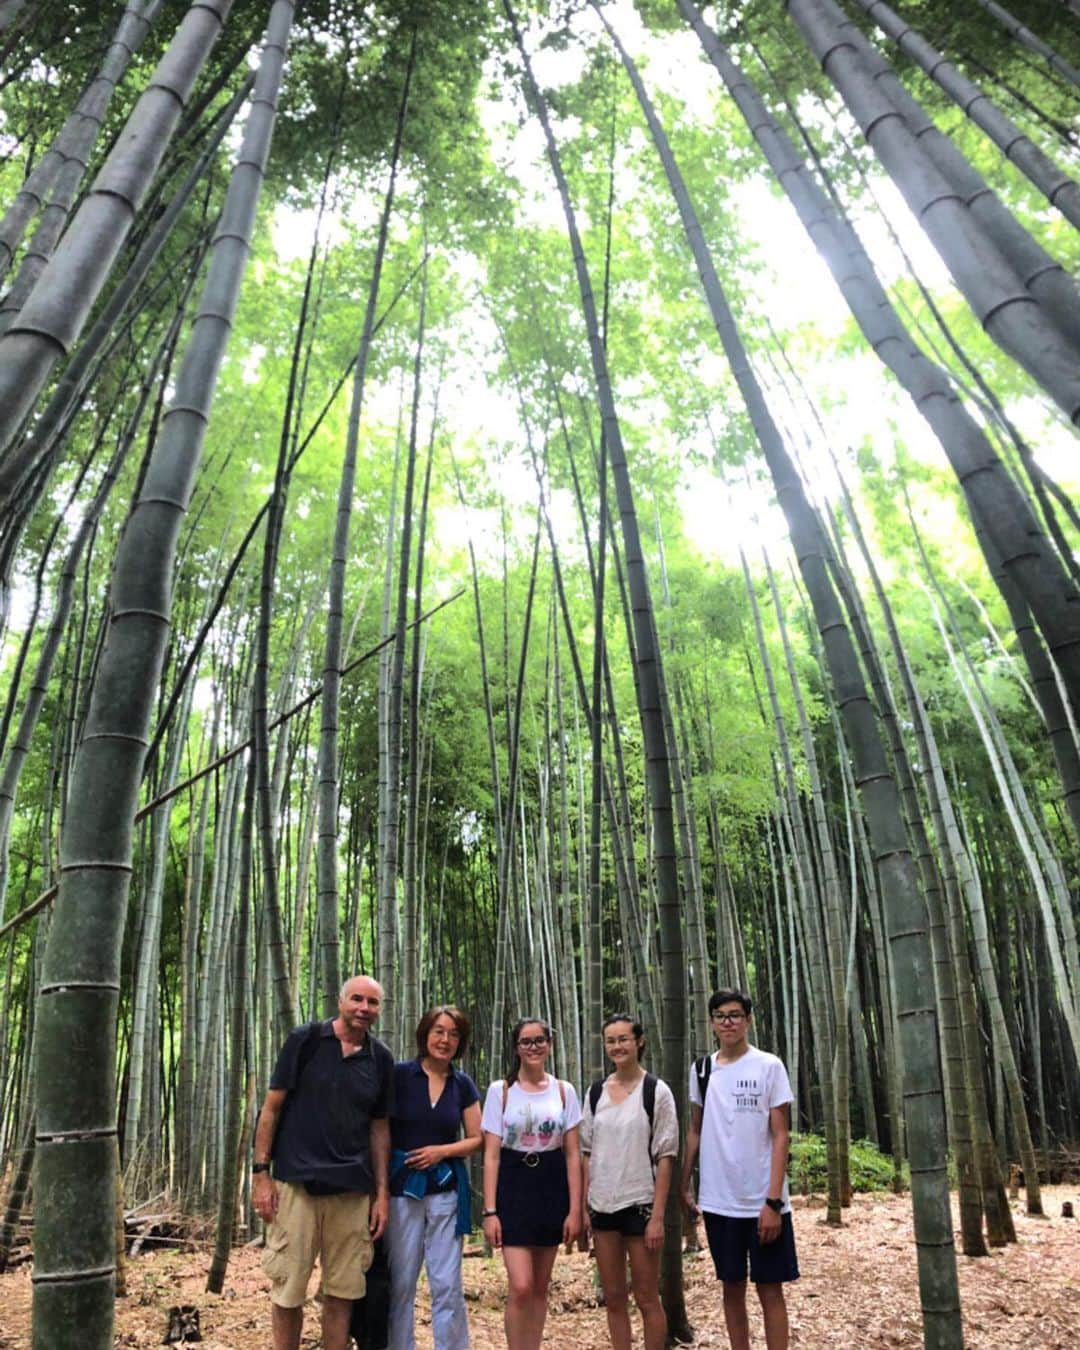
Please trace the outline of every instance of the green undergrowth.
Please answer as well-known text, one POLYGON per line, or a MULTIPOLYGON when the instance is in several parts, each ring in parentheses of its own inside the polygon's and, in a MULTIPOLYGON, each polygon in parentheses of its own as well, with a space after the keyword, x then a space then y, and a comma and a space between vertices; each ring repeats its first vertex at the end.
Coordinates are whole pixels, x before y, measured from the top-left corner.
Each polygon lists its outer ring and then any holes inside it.
MULTIPOLYGON (((790 1186, 793 1193, 805 1194, 827 1191, 827 1165, 826 1142, 824 1136, 812 1133, 802 1133, 791 1138, 789 1172, 790 1186)), ((893 1166, 891 1157, 882 1153, 868 1140, 856 1140, 850 1144, 850 1172, 852 1189, 856 1192, 884 1191, 892 1188, 893 1166)), ((904 1167, 904 1187, 908 1186, 908 1170, 904 1167)))

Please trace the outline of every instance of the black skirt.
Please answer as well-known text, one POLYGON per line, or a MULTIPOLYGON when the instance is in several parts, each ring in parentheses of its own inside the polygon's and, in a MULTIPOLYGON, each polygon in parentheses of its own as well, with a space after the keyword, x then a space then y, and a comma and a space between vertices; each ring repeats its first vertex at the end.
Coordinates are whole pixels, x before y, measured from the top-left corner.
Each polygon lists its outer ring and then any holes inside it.
POLYGON ((496 1210, 501 1225, 502 1246, 553 1247, 562 1241, 563 1227, 570 1205, 566 1157, 562 1148, 536 1153, 529 1153, 503 1148, 501 1152, 496 1197, 496 1210))

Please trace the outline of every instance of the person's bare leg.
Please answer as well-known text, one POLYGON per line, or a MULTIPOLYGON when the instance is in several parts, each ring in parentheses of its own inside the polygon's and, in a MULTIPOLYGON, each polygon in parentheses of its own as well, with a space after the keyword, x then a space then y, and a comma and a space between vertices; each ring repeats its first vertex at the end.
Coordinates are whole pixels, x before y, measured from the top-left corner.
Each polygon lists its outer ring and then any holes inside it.
POLYGON ((504 1247, 502 1249, 508 1283, 507 1300, 504 1316, 504 1322, 508 1350, 532 1350, 539 1342, 539 1337, 533 1335, 534 1307, 535 1299, 532 1249, 523 1247, 504 1247))
POLYGON ((347 1350, 352 1307, 352 1300, 331 1296, 324 1293, 322 1297, 322 1311, 321 1318, 323 1350, 347 1350))
POLYGON ((532 1338, 524 1350, 540 1350, 547 1313, 548 1290, 552 1271, 558 1248, 530 1248, 533 1268, 533 1300, 531 1326, 532 1338))
POLYGON ((757 1284, 757 1292, 762 1307, 767 1350, 788 1350, 789 1342, 789 1326, 784 1295, 784 1288, 782 1283, 757 1284))
POLYGON ((667 1339, 667 1322, 659 1292, 660 1250, 651 1251, 647 1247, 643 1238, 627 1238, 627 1244, 634 1297, 643 1322, 645 1350, 664 1350, 667 1339))
POLYGON ((631 1350, 632 1338, 626 1277, 626 1248, 622 1234, 612 1231, 593 1231, 593 1240, 599 1278, 603 1292, 610 1340, 614 1350, 631 1350))
POLYGON ((750 1350, 749 1326, 746 1305, 746 1281, 723 1281, 723 1304, 725 1321, 732 1350, 750 1350))
POLYGON ((273 1350, 299 1350, 303 1319, 303 1307, 283 1307, 272 1303, 272 1328, 273 1350))

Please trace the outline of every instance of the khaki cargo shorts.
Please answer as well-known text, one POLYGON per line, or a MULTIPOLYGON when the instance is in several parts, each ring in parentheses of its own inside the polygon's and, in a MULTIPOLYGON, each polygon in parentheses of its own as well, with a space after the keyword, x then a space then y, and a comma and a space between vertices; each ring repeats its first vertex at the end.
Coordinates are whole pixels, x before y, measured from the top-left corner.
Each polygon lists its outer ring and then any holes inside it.
POLYGON ((275 1222, 269 1227, 262 1267, 272 1281, 271 1302, 282 1307, 301 1307, 306 1300, 308 1283, 317 1257, 320 1263, 322 1293, 334 1297, 353 1300, 365 1297, 366 1275, 374 1256, 369 1227, 370 1196, 356 1193, 325 1196, 311 1196, 302 1184, 276 1182, 278 1209, 275 1222))

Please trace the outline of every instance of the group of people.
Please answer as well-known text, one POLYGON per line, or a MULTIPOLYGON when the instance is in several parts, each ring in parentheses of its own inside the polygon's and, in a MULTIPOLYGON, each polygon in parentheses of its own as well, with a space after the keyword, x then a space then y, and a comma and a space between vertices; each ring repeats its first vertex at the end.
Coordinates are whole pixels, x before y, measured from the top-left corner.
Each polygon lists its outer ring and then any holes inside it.
MULTIPOLYGON (((463 1237, 473 1227, 466 1158, 483 1149, 483 1230, 487 1242, 502 1253, 507 1275, 506 1338, 510 1350, 537 1350, 543 1334, 549 1283, 558 1246, 591 1234, 612 1347, 631 1347, 630 1288, 643 1323, 645 1350, 661 1350, 668 1332, 658 1284, 667 1204, 680 1146, 676 1103, 668 1085, 645 1069, 643 1028, 628 1013, 615 1013, 602 1024, 603 1050, 613 1069, 580 1099, 573 1085, 548 1072, 553 1030, 542 1017, 522 1017, 511 1032, 508 1072, 489 1085, 482 1105, 474 1080, 454 1063, 468 1050, 469 1021, 458 1008, 445 1004, 426 1011, 416 1029, 416 1057, 398 1062, 372 1033, 383 993, 375 979, 360 975, 345 982, 336 1018, 294 1029, 280 1051, 254 1135, 252 1206, 268 1226, 264 1268, 271 1280, 273 1350, 298 1350, 308 1283, 317 1258, 321 1268, 323 1350, 347 1350, 353 1301, 363 1299, 376 1241, 385 1240, 390 1269, 389 1349, 413 1350, 417 1278, 426 1265, 436 1350, 467 1350, 469 1335, 461 1273, 463 1237)), ((752 1001, 740 991, 720 990, 708 1004, 717 1050, 693 1063, 689 1079, 690 1116, 680 1181, 685 1212, 704 1220, 733 1350, 748 1350, 747 1263, 761 1303, 768 1350, 784 1350, 789 1341, 783 1284, 798 1277, 786 1176, 792 1093, 782 1062, 750 1044, 752 1001)))

